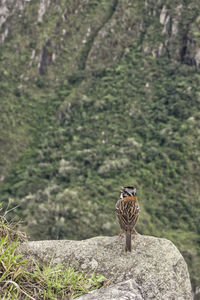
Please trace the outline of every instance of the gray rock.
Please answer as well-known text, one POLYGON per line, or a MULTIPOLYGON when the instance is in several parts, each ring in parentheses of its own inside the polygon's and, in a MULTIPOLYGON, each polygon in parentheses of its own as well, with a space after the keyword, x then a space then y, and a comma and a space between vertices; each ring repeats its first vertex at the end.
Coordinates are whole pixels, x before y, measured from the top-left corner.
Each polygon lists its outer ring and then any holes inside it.
POLYGON ((103 288, 98 290, 96 290, 85 295, 81 296, 75 299, 82 300, 95 300, 99 299, 104 300, 143 300, 142 292, 140 287, 139 286, 135 281, 130 279, 130 280, 120 283, 115 284, 107 288, 103 288))
MULTIPOLYGON (((26 243, 20 246, 20 250, 27 255, 32 256, 47 262, 51 260, 54 264, 67 262, 73 265, 80 270, 91 270, 101 274, 109 279, 110 284, 120 283, 120 285, 113 285, 111 289, 108 288, 96 293, 105 293, 105 298, 101 297, 101 299, 123 299, 123 295, 119 297, 111 296, 117 293, 127 293, 127 286, 132 287, 134 281, 139 289, 137 294, 134 289, 130 288, 129 295, 126 299, 153 299, 165 299, 186 300, 192 299, 191 286, 187 266, 181 254, 171 241, 165 239, 148 236, 137 235, 134 240, 132 253, 125 253, 124 248, 125 240, 115 236, 113 237, 97 237, 86 240, 78 241, 64 240, 42 241, 35 241, 26 243), (141 298, 133 298, 137 296, 141 298)), ((94 299, 92 294, 88 294, 89 299, 94 299)))

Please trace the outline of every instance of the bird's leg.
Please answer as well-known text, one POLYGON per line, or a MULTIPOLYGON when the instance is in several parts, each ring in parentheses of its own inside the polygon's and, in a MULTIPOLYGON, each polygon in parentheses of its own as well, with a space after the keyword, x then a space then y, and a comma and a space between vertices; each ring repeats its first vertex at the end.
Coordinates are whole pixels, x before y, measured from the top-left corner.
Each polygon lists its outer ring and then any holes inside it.
POLYGON ((120 231, 119 238, 122 239, 123 237, 123 231, 120 231))
POLYGON ((136 228, 133 229, 134 233, 134 237, 136 237, 136 235, 140 234, 134 229, 136 228))

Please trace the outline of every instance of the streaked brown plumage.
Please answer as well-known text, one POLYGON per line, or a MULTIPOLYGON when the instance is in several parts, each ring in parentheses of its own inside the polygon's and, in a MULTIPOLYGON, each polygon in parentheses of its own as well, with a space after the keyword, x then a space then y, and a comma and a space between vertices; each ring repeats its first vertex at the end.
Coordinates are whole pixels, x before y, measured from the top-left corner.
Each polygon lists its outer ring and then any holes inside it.
POLYGON ((120 226, 123 231, 125 231, 126 237, 126 244, 125 251, 131 251, 131 234, 133 231, 137 234, 135 227, 136 224, 139 216, 139 207, 137 199, 136 190, 136 188, 132 186, 130 186, 122 188, 120 198, 117 202, 116 205, 116 215, 120 226))

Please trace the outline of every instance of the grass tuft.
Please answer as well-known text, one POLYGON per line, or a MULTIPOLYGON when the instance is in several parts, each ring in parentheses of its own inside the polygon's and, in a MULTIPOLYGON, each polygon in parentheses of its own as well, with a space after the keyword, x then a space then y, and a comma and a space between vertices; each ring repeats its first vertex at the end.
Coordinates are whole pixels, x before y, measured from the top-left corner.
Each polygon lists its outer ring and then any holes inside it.
POLYGON ((73 267, 66 265, 51 266, 51 264, 47 265, 41 265, 36 261, 31 261, 24 257, 24 255, 18 253, 17 248, 18 243, 25 240, 25 235, 16 229, 19 224, 8 223, 4 215, 0 217, 0 295, 0 299, 12 300, 17 299, 31 299, 35 300, 40 299, 48 300, 59 299, 73 299, 92 290, 99 288, 103 285, 106 279, 103 275, 86 272, 82 272, 76 271, 73 267))
POLYGON ((25 233, 19 230, 18 231, 19 222, 8 222, 6 218, 6 214, 7 215, 9 211, 7 211, 3 213, 2 212, 1 205, 0 206, 0 214, 1 212, 0 217, 0 237, 3 238, 7 238, 9 242, 20 241, 18 242, 23 242, 27 240, 27 237, 25 233))

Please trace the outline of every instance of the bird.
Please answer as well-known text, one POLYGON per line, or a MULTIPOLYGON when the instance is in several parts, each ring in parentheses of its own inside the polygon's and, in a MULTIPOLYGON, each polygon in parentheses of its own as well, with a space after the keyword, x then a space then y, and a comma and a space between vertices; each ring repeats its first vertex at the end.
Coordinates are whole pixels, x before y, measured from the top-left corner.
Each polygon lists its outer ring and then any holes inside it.
POLYGON ((139 216, 140 210, 137 197, 136 187, 134 186, 125 186, 127 187, 122 187, 120 191, 120 198, 116 203, 115 209, 117 218, 120 226, 123 231, 125 231, 126 237, 126 242, 125 249, 126 253, 127 251, 131 252, 131 235, 134 230, 134 234, 138 234, 136 230, 135 231, 135 226, 137 222, 139 216))

